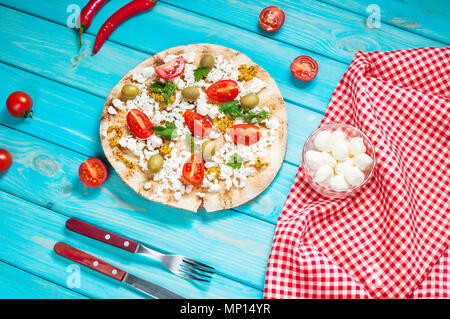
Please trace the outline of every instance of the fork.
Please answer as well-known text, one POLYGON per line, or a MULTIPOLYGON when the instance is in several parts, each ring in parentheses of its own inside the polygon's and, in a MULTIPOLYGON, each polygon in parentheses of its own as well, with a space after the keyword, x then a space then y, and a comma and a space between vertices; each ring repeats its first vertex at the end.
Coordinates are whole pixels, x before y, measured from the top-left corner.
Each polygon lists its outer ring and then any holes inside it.
POLYGON ((113 233, 82 221, 74 218, 71 218, 66 221, 66 227, 70 230, 77 233, 104 243, 120 248, 129 252, 145 256, 162 262, 167 268, 171 272, 178 276, 199 281, 208 282, 212 279, 212 274, 214 274, 214 268, 205 264, 190 258, 180 255, 164 254, 149 248, 140 243, 113 233))

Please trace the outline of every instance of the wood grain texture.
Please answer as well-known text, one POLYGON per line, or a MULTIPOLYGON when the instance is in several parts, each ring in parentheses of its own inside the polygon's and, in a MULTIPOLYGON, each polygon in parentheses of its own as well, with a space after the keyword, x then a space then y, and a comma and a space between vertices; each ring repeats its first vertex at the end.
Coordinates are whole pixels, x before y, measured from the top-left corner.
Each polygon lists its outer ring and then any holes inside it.
MULTIPOLYGON (((53 252, 53 247, 56 242, 63 241, 78 248, 101 258, 105 261, 113 264, 120 268, 191 298, 233 298, 237 296, 244 298, 260 298, 263 292, 216 274, 210 284, 198 284, 170 274, 164 267, 157 262, 143 258, 131 258, 129 253, 85 238, 67 231, 64 227, 66 217, 39 206, 17 198, 0 191, 0 199, 2 203, 2 213, 0 217, 0 222, 6 226, 0 235, 0 259, 21 267, 28 272, 38 275, 61 286, 66 287, 69 277, 72 273, 68 267, 74 263, 69 261, 53 252)), ((79 286, 75 285, 72 290, 93 298, 146 298, 146 296, 116 281, 89 269, 80 267, 81 275, 79 286)), ((136 228, 136 224, 129 227, 136 228)))
POLYGON ((3 262, 0 262, 0 299, 86 299, 87 297, 79 294, 64 287, 51 282, 3 262))
POLYGON ((172 208, 146 200, 124 185, 118 175, 112 171, 105 184, 99 188, 91 189, 84 186, 79 180, 77 175, 78 167, 87 157, 0 125, 0 148, 7 148, 11 153, 14 160, 12 167, 0 180, 0 189, 57 212, 95 224, 163 251, 188 256, 211 265, 227 277, 261 289, 263 285, 266 265, 275 225, 229 210, 213 213, 192 213, 172 208))
POLYGON ((368 0, 319 0, 322 2, 336 6, 349 11, 355 12, 363 16, 368 16, 367 7, 374 3, 379 6, 381 14, 381 21, 399 28, 446 44, 450 44, 450 21, 449 17, 450 7, 450 1, 446 0, 395 0, 397 1, 387 0, 378 1, 368 0))

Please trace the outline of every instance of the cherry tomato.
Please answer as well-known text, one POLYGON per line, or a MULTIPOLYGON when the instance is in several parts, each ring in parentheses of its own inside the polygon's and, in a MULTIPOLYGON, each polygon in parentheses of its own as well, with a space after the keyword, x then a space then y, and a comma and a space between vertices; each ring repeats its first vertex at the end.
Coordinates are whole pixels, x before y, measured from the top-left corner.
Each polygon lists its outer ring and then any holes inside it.
POLYGON ((178 57, 171 60, 166 63, 159 66, 155 68, 155 70, 159 77, 160 77, 167 80, 172 79, 176 77, 181 74, 184 70, 185 66, 184 58, 182 57, 178 57))
POLYGON ((197 113, 188 110, 183 114, 186 124, 194 136, 200 137, 204 137, 209 135, 212 129, 212 125, 209 120, 205 117, 197 113))
POLYGON ((183 167, 183 171, 182 171, 184 179, 188 182, 195 185, 201 183, 204 177, 204 163, 201 154, 197 153, 195 153, 191 155, 191 156, 186 162, 183 167))
POLYGON ((280 29, 284 23, 285 19, 285 15, 283 11, 279 8, 275 6, 270 6, 265 8, 261 11, 261 12, 259 16, 259 23, 262 28, 267 31, 275 31, 280 29))
POLYGON ((20 117, 25 118, 30 117, 31 119, 33 113, 32 108, 33 103, 31 97, 27 93, 19 91, 14 91, 16 92, 11 93, 7 99, 6 103, 7 109, 10 114, 15 117, 20 117))
POLYGON ((5 172, 11 167, 12 163, 12 157, 10 153, 6 150, 4 149, 0 149, 0 173, 4 173, 5 172))
POLYGON ((130 129, 135 136, 142 139, 145 139, 151 136, 153 133, 152 127, 153 125, 147 115, 137 109, 133 109, 128 112, 127 118, 127 122, 130 129))
POLYGON ((104 183, 108 175, 106 166, 102 161, 96 158, 90 158, 82 163, 79 168, 79 177, 83 184, 89 187, 98 187, 104 183))
POLYGON ((309 81, 315 78, 318 72, 318 65, 316 61, 312 58, 308 56, 299 56, 295 58, 290 67, 292 74, 298 79, 304 81, 309 81))
POLYGON ((254 144, 260 140, 261 136, 261 132, 259 127, 251 124, 238 124, 231 127, 231 128, 229 133, 233 139, 235 143, 249 146, 250 145, 254 144))
POLYGON ((216 82, 207 88, 206 92, 209 98, 216 101, 223 102, 234 100, 237 96, 239 92, 238 85, 236 81, 230 80, 223 80, 216 82))

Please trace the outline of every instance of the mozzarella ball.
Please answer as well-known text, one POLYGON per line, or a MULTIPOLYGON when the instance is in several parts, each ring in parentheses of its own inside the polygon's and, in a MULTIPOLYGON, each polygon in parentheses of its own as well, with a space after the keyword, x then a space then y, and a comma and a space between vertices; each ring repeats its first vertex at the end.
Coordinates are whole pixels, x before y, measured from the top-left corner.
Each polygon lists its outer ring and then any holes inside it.
POLYGON ((336 160, 342 161, 348 158, 349 150, 349 143, 345 140, 337 140, 332 146, 332 154, 336 160))
POLYGON ((351 138, 349 142, 349 154, 353 156, 360 153, 364 153, 366 152, 366 148, 364 144, 363 139, 360 137, 353 137, 355 138, 351 138))
POLYGON ((324 185, 328 183, 330 179, 333 175, 333 168, 328 165, 324 165, 317 170, 314 176, 314 181, 320 184, 324 185))
POLYGON ((336 143, 339 140, 346 140, 346 137, 342 130, 336 130, 331 133, 331 140, 332 144, 336 143))
POLYGON ((367 168, 372 164, 372 158, 366 154, 365 153, 361 153, 356 155, 355 155, 353 159, 355 164, 359 169, 363 171, 367 168))
POLYGON ((354 166, 345 166, 343 170, 343 174, 346 180, 350 185, 355 186, 360 186, 363 182, 365 177, 364 174, 358 167, 354 166))
POLYGON ((313 143, 315 148, 320 151, 328 152, 331 151, 331 145, 332 147, 331 138, 331 132, 329 131, 320 131, 322 132, 318 133, 313 143))
POLYGON ((354 161, 350 158, 348 158, 344 161, 342 161, 338 162, 335 168, 336 174, 341 175, 343 175, 345 167, 349 167, 354 166, 354 161))
POLYGON ((336 190, 345 190, 349 189, 349 185, 345 179, 343 175, 337 175, 333 177, 332 177, 330 181, 330 187, 336 190))
POLYGON ((314 171, 318 170, 320 167, 326 164, 323 154, 323 153, 317 151, 311 150, 310 150, 306 152, 305 157, 306 166, 314 171))
POLYGON ((331 166, 332 168, 336 167, 337 162, 335 158, 328 153, 326 152, 321 152, 324 163, 325 164, 331 166))

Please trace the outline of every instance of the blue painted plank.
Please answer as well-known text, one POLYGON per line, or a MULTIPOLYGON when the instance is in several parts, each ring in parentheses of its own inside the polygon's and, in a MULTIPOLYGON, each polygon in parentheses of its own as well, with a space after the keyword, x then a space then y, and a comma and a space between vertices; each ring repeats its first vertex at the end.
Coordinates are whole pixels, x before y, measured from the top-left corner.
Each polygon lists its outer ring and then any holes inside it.
MULTIPOLYGON (((164 286, 180 294, 190 298, 261 298, 262 291, 249 287, 216 274, 210 283, 195 283, 168 273, 161 264, 97 242, 67 231, 64 227, 66 217, 46 209, 17 198, 0 191, 0 200, 2 204, 2 213, 0 217, 0 221, 3 225, 0 235, 0 260, 6 260, 11 264, 19 266, 29 272, 68 288, 74 291, 93 298, 142 298, 146 296, 114 280, 83 267, 79 267, 80 274, 79 281, 75 280, 77 273, 74 274, 74 267, 79 268, 72 262, 53 253, 53 247, 56 242, 63 241, 102 259, 124 270, 151 281, 164 286)), ((134 224, 127 227, 135 227, 134 224)), ((55 288, 54 293, 59 292, 55 288)))
POLYGON ((398 0, 394 1, 390 0, 382 0, 374 2, 373 0, 319 0, 359 14, 366 17, 369 15, 370 8, 367 7, 374 4, 378 6, 380 11, 380 17, 382 22, 425 37, 439 41, 443 43, 450 44, 450 18, 449 14, 450 10, 450 1, 446 0, 398 0))
MULTIPOLYGON (((207 42, 224 45, 240 51, 246 54, 270 73, 276 81, 285 99, 292 103, 301 105, 320 112, 325 110, 333 90, 346 69, 345 64, 303 50, 293 46, 210 19, 206 21, 204 17, 190 13, 165 5, 157 5, 152 12, 138 16, 128 21, 115 31, 111 37, 112 41, 123 43, 142 52, 133 50, 108 41, 97 55, 93 57, 89 55, 80 59, 76 67, 72 66, 71 59, 78 57, 76 33, 65 26, 67 15, 64 10, 69 3, 84 3, 84 1, 63 0, 51 5, 44 2, 40 5, 26 1, 16 2, 10 4, 23 9, 27 8, 48 19, 57 19, 63 26, 54 24, 4 7, 0 7, 0 15, 4 17, 0 22, 0 36, 2 40, 2 47, 0 53, 0 60, 27 70, 98 95, 107 95, 111 89, 126 72, 150 55, 176 45, 207 42), (320 68, 319 74, 314 81, 301 83, 291 75, 289 66, 294 58, 302 53, 311 55, 318 61, 320 68), (162 26, 163 30, 154 26, 162 26)), ((101 12, 88 32, 96 32, 98 21, 103 21, 113 10, 110 5, 101 12)), ((94 37, 87 33, 84 37, 84 46, 92 48, 94 37)))
POLYGON ((55 284, 46 280, 3 262, 0 262, 0 299, 85 299, 88 297, 72 291, 64 287, 55 284))
MULTIPOLYGON (((75 216, 155 247, 163 251, 187 255, 215 266, 220 274, 248 285, 262 289, 264 282, 265 270, 275 226, 249 216, 232 211, 224 211, 212 213, 193 213, 172 208, 146 200, 125 186, 116 173, 112 172, 104 185, 100 188, 90 189, 83 186, 77 176, 78 167, 87 157, 0 125, 0 148, 5 148, 10 151, 14 159, 12 167, 0 180, 0 189, 67 216, 75 216)), ((226 290, 221 294, 232 294, 231 290, 226 290)), ((27 221, 32 217, 27 213, 27 221)), ((228 279, 227 284, 231 285, 232 281, 228 279)), ((242 284, 239 289, 244 289, 242 284)))

